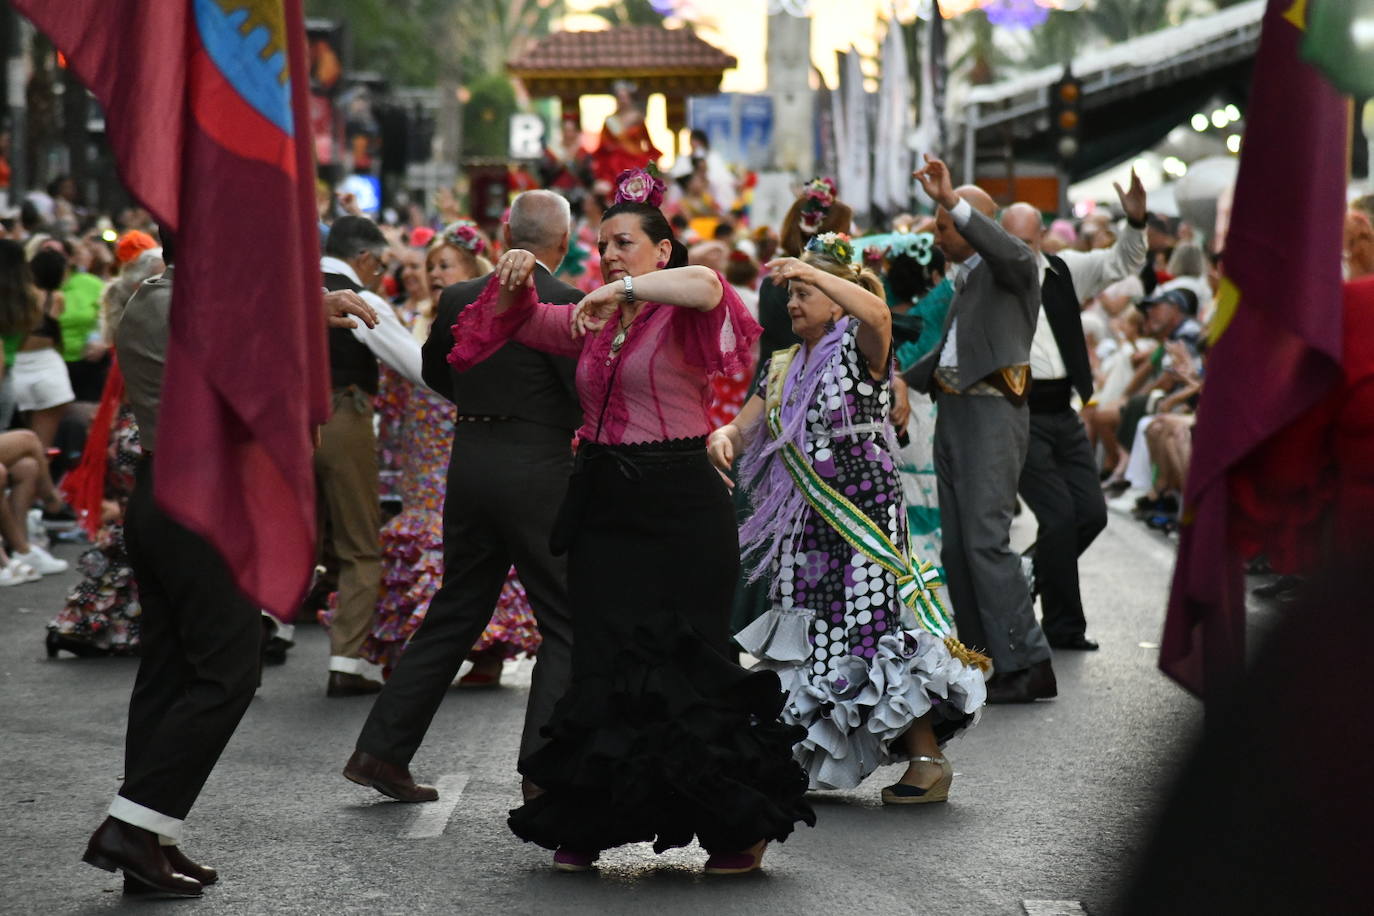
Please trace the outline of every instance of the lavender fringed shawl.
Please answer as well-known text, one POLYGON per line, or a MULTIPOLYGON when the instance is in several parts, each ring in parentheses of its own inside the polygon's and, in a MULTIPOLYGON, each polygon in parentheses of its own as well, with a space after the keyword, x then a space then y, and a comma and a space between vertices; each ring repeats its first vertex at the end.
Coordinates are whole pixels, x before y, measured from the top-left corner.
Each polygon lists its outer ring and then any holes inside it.
POLYGON ((808 351, 806 344, 792 361, 783 385, 783 398, 780 410, 781 435, 775 439, 768 428, 766 412, 750 432, 750 440, 740 464, 740 481, 749 494, 752 512, 740 530, 741 553, 750 569, 748 579, 751 583, 761 577, 784 541, 796 536, 795 526, 806 506, 805 498, 793 482, 778 452, 789 442, 806 454, 807 411, 818 404, 818 393, 826 373, 841 359, 843 344, 852 319, 845 317, 808 351))

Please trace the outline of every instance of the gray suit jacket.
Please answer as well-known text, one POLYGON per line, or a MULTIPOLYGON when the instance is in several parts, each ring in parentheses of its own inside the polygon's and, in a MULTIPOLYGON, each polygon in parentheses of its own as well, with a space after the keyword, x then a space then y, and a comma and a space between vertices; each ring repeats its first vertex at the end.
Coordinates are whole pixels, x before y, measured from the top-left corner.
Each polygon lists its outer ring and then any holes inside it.
POLYGON ((934 373, 954 319, 959 318, 956 344, 960 387, 965 389, 1000 369, 1027 363, 1040 307, 1040 275, 1035 255, 1025 243, 1007 234, 998 224, 975 210, 960 232, 982 257, 951 304, 938 345, 903 375, 908 384, 925 394, 931 391, 934 373))

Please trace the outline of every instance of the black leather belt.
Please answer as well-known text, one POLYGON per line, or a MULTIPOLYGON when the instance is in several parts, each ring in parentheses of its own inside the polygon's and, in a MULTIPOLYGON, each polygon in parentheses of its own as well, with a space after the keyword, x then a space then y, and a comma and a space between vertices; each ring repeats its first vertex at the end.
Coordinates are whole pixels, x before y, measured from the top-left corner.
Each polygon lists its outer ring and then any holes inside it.
POLYGON ((1033 413, 1054 413, 1070 410, 1073 391, 1072 381, 1067 378, 1059 379, 1034 379, 1029 389, 1028 400, 1029 411, 1033 413))

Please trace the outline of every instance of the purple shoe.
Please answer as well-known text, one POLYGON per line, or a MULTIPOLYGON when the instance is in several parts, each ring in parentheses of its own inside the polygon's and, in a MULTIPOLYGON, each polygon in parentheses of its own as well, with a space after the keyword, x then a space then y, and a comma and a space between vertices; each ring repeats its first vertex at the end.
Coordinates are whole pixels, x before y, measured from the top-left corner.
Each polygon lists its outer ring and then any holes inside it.
POLYGON ((744 874, 760 870, 763 856, 768 844, 765 840, 745 851, 726 853, 712 853, 705 864, 704 873, 708 875, 733 875, 744 874))
POLYGON ((560 847, 554 854, 553 863, 555 870, 565 872, 584 872, 590 870, 599 856, 599 853, 588 853, 560 847))

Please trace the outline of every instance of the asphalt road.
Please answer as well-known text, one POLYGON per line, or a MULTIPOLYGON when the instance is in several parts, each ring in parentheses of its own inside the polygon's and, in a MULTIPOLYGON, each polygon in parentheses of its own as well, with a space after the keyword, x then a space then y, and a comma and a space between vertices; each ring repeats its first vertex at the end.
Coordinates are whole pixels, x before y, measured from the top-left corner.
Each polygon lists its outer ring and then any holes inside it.
MULTIPOLYGON (((1201 720, 1201 706, 1155 668, 1173 547, 1131 521, 1116 517, 1084 559, 1083 581, 1092 635, 1103 642, 1100 653, 1061 653, 1055 660, 1061 696, 1030 707, 989 707, 979 725, 947 749, 957 772, 950 804, 902 809, 882 808, 877 793, 901 768, 881 770, 855 791, 814 794, 819 824, 768 850, 765 873, 738 879, 705 879, 696 847, 655 857, 646 846, 611 850, 593 875, 554 874, 545 851, 514 839, 503 824, 506 811, 519 799, 515 760, 529 663, 511 663, 505 687, 490 692, 451 691, 412 767, 418 778, 439 782, 446 798, 435 805, 401 806, 339 776, 371 699, 324 697, 327 640, 319 628, 302 626, 288 664, 267 670, 263 687, 188 821, 185 849, 223 875, 201 900, 153 905, 201 913, 705 913, 1045 914, 1106 913, 1147 834, 1157 805, 1201 720)), ((119 878, 80 863, 81 852, 120 783, 123 729, 136 660, 45 658, 43 630, 77 576, 71 573, 0 593, 0 837, 0 913, 91 913, 150 906, 122 899, 119 878)), ((57 553, 73 560, 79 549, 62 545, 57 553)))

